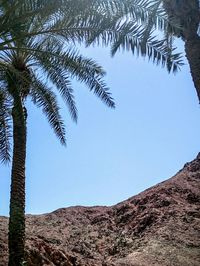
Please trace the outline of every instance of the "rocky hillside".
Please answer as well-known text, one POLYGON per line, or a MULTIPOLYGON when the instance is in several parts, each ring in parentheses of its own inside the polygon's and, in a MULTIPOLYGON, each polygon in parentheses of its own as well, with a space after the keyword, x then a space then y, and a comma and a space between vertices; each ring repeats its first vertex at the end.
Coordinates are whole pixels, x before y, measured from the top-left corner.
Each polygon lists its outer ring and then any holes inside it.
MULTIPOLYGON (((42 215, 28 215, 26 220, 27 228, 27 257, 28 265, 43 266, 41 265, 80 266, 127 266, 131 265, 144 266, 158 265, 169 266, 177 265, 182 266, 200 266, 200 154, 196 159, 190 163, 186 164, 183 169, 170 179, 155 186, 123 202, 111 207, 72 207, 59 209, 51 213, 42 215)), ((8 221, 6 217, 0 217, 0 266, 6 266, 7 256, 7 225, 8 221)))

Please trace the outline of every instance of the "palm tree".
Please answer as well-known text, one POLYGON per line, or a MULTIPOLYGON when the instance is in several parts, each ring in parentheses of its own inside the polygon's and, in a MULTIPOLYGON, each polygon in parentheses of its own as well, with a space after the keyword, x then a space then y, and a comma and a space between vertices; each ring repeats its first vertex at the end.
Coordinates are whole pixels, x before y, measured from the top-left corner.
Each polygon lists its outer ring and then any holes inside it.
MULTIPOLYGON (((70 42, 75 41, 81 36, 80 16, 84 14, 80 8, 76 20, 71 11, 63 17, 59 10, 59 17, 54 11, 54 22, 52 15, 46 14, 41 17, 40 13, 34 12, 25 19, 17 21, 18 27, 13 23, 12 27, 1 35, 1 41, 3 44, 0 54, 0 160, 7 161, 10 159, 10 139, 13 138, 12 172, 11 177, 11 193, 9 227, 9 266, 18 266, 23 264, 24 260, 25 228, 25 172, 26 150, 26 140, 27 136, 26 125, 27 116, 28 112, 26 108, 26 99, 30 98, 34 104, 42 109, 61 144, 66 145, 65 129, 63 121, 60 114, 55 89, 59 92, 66 104, 74 121, 77 121, 77 111, 73 94, 73 89, 71 85, 71 78, 75 78, 84 83, 109 107, 114 108, 115 105, 107 86, 102 79, 105 73, 101 66, 100 66, 91 59, 86 58, 73 48, 70 42)), ((15 10, 12 14, 14 20, 22 14, 24 9, 30 8, 20 3, 27 3, 27 1, 19 1, 20 5, 15 10)), ((4 1, 1 6, 1 14, 5 13, 11 10, 12 1, 8 2, 4 1)), ((29 11, 33 11, 31 6, 29 11)))

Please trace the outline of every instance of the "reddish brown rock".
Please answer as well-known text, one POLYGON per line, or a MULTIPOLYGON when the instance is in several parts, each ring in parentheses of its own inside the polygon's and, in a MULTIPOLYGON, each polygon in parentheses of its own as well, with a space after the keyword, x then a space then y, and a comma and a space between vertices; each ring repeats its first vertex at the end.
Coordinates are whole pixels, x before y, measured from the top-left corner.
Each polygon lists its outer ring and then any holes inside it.
MULTIPOLYGON (((155 186, 123 202, 111 207, 79 207, 81 206, 60 209, 48 214, 40 215, 27 215, 26 221, 27 229, 27 257, 28 265, 33 266, 51 265, 70 266, 129 266, 133 265, 142 266, 160 265, 167 266, 200 266, 200 155, 195 160, 185 165, 183 169, 170 179, 155 186)), ((0 266, 6 266, 7 260, 7 225, 8 221, 6 217, 0 217, 0 266)))

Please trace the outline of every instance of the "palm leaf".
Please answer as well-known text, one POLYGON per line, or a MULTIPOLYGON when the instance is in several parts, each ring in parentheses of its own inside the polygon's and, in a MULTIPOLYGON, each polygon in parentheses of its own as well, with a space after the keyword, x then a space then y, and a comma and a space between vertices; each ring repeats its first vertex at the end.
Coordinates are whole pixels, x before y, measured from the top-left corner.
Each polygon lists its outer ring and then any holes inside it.
POLYGON ((59 139, 61 143, 61 144, 66 145, 65 130, 64 123, 61 117, 59 110, 60 109, 57 102, 56 95, 43 83, 38 79, 34 76, 32 87, 30 92, 33 102, 37 107, 41 107, 48 120, 50 125, 59 139))
MULTIPOLYGON (((66 51, 62 51, 61 47, 57 48, 53 47, 49 44, 45 46, 45 50, 36 51, 35 56, 39 61, 39 63, 43 68, 52 82, 58 85, 58 90, 60 87, 61 95, 62 95, 65 86, 67 87, 67 83, 64 87, 64 80, 68 79, 69 73, 72 78, 75 77, 80 81, 85 83, 89 88, 92 91, 109 107, 114 108, 115 106, 113 99, 109 93, 109 89, 101 78, 105 75, 105 71, 103 71, 102 67, 92 60, 79 55, 79 53, 73 49, 69 49, 66 51)), ((75 115, 73 104, 72 91, 71 92, 71 98, 69 94, 69 103, 71 107, 72 105, 71 113, 75 115)), ((64 90, 67 92, 67 89, 64 90)))

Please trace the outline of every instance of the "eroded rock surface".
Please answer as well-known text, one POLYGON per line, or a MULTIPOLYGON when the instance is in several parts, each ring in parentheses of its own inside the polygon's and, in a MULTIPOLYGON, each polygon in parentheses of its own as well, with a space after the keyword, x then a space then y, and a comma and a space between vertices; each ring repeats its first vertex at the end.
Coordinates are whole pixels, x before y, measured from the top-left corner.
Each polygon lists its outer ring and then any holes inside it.
MULTIPOLYGON (((190 163, 186 164, 183 169, 170 179, 155 186, 129 199, 114 206, 108 207, 81 207, 81 206, 59 209, 51 213, 42 215, 27 215, 26 221, 27 229, 27 257, 28 265, 33 266, 51 265, 66 266, 144 266, 160 265, 167 266, 200 266, 200 154, 196 159, 190 163)), ((0 266, 7 266, 7 225, 8 221, 6 217, 0 217, 0 266)))

